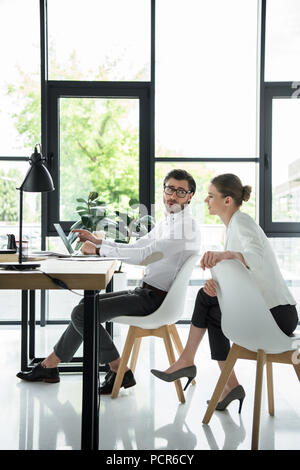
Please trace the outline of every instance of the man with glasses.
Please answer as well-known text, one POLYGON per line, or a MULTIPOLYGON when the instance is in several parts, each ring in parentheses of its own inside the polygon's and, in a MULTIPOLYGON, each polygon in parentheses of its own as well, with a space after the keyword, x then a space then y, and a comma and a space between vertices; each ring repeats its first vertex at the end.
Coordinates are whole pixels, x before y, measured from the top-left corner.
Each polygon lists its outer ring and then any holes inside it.
MULTIPOLYGON (((156 256, 156 261, 146 265, 142 286, 132 290, 108 293, 99 295, 100 328, 99 355, 101 364, 109 364, 110 369, 99 389, 100 394, 111 394, 120 362, 120 356, 111 337, 101 324, 120 316, 144 316, 152 313, 159 308, 181 267, 188 258, 200 250, 200 233, 198 225, 192 216, 189 205, 196 191, 196 184, 193 177, 184 170, 175 169, 168 173, 164 180, 163 187, 163 199, 166 210, 164 219, 158 222, 153 229, 146 235, 130 245, 114 242, 110 240, 99 240, 86 230, 77 230, 80 241, 84 242, 82 249, 83 254, 96 254, 107 257, 125 257, 128 264, 145 265, 145 260, 152 256, 156 256)), ((58 366, 60 362, 69 362, 81 344, 83 336, 84 305, 82 300, 72 311, 71 320, 67 328, 55 346, 51 354, 29 372, 20 372, 16 375, 23 380, 32 381, 59 382, 58 366)), ((127 368, 121 387, 130 388, 136 384, 132 371, 127 368)))

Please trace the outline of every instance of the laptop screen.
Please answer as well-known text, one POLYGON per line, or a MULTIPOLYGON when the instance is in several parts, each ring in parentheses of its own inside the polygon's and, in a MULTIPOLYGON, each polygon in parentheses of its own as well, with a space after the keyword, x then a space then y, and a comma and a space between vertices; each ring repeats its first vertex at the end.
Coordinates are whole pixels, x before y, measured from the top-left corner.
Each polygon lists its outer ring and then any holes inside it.
POLYGON ((56 223, 55 222, 54 226, 57 232, 64 244, 70 255, 74 253, 74 249, 72 247, 70 242, 66 236, 60 224, 56 223))

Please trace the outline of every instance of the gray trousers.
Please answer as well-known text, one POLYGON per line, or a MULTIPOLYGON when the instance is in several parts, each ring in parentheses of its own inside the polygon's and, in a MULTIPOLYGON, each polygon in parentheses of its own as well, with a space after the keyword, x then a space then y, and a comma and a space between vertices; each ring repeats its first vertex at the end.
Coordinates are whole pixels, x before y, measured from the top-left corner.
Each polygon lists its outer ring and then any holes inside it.
MULTIPOLYGON (((161 304, 164 299, 163 296, 147 288, 137 288, 133 290, 107 293, 98 295, 100 323, 104 323, 113 319, 119 316, 145 316, 154 312, 161 304)), ((54 347, 54 351, 57 357, 63 362, 69 362, 72 358, 82 343, 83 339, 84 313, 84 298, 72 311, 70 323, 54 347)), ((106 364, 120 357, 111 337, 104 327, 100 324, 99 352, 100 364, 106 364)))

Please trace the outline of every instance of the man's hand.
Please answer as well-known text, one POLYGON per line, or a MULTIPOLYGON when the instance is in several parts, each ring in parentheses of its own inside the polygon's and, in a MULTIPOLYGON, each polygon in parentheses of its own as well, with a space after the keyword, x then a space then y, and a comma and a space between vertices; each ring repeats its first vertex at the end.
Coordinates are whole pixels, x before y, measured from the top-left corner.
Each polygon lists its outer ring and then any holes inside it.
POLYGON ((219 262, 225 259, 229 259, 227 257, 227 252, 210 251, 206 251, 208 252, 205 252, 200 262, 200 266, 204 271, 206 267, 208 268, 212 268, 219 262))
POLYGON ((93 243, 89 241, 85 241, 81 248, 82 253, 88 255, 96 255, 96 245, 93 243))
POLYGON ((80 242, 84 242, 89 241, 97 245, 102 243, 102 240, 96 237, 91 233, 87 230, 83 229, 75 229, 71 232, 78 233, 78 237, 80 242))
POLYGON ((215 283, 213 279, 209 279, 211 280, 207 280, 203 288, 204 292, 208 295, 212 297, 218 296, 217 295, 215 283))

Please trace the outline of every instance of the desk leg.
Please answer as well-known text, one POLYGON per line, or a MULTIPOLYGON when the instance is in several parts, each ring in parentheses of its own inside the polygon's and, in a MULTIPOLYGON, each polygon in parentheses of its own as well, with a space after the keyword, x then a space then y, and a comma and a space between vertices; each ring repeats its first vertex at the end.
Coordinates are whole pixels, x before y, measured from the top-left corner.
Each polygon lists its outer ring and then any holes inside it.
POLYGON ((28 291, 26 290, 22 290, 21 305, 21 370, 23 371, 28 370, 28 291))
MULTIPOLYGON (((106 329, 111 337, 113 338, 113 322, 106 322, 106 329)), ((106 288, 106 293, 114 292, 113 291, 113 277, 108 284, 106 288)), ((107 366, 106 370, 109 370, 109 367, 107 366)))
POLYGON ((35 357, 35 291, 31 289, 29 296, 30 301, 29 310, 29 358, 32 359, 35 357))
POLYGON ((82 425, 81 446, 83 450, 97 450, 99 441, 99 406, 98 383, 98 375, 99 363, 98 350, 99 332, 98 309, 96 303, 96 291, 84 291, 84 326, 83 349, 83 368, 82 403, 82 425))

